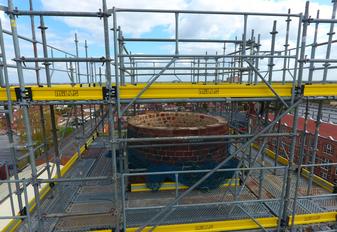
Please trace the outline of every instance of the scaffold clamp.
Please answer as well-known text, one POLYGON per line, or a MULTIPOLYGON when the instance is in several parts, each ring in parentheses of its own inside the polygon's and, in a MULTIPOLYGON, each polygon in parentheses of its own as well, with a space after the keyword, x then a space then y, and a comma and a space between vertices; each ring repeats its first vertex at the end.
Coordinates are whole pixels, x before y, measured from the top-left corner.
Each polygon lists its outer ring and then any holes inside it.
POLYGON ((27 209, 28 208, 24 207, 19 211, 19 215, 22 216, 26 216, 27 214, 27 209))
POLYGON ((117 87, 113 86, 110 88, 102 87, 102 90, 103 100, 108 100, 110 98, 116 98, 117 95, 115 94, 117 93, 116 88, 117 87))
POLYGON ((21 88, 18 87, 16 88, 15 89, 16 98, 18 102, 22 102, 24 100, 28 101, 32 101, 33 100, 32 97, 32 89, 29 87, 24 88, 23 92, 21 89, 21 88))
POLYGON ((281 228, 282 227, 286 227, 289 223, 289 216, 284 220, 285 219, 279 219, 281 220, 280 223, 281 228))
POLYGON ((55 182, 50 182, 49 185, 50 188, 53 188, 55 186, 55 182))
POLYGON ((304 93, 304 91, 305 85, 300 85, 302 86, 295 86, 295 94, 299 95, 303 95, 304 93))

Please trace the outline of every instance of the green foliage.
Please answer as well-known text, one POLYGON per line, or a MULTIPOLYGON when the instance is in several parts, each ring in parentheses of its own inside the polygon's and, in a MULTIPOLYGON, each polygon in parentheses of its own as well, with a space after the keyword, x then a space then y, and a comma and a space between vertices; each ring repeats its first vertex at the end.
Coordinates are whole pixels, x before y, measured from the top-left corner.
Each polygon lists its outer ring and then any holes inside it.
POLYGON ((64 133, 64 137, 66 137, 74 131, 74 128, 70 127, 61 127, 59 130, 59 136, 62 136, 64 133))

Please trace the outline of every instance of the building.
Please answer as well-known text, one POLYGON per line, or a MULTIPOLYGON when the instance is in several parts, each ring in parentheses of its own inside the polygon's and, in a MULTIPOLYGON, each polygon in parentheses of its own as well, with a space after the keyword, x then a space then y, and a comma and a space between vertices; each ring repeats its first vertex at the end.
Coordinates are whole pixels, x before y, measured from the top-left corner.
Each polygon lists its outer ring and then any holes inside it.
MULTIPOLYGON (((314 163, 317 164, 322 164, 337 163, 337 125, 329 122, 321 122, 319 131, 317 149, 316 157, 314 163)), ((306 137, 304 147, 304 157, 303 164, 312 164, 312 159, 314 144, 314 137, 316 124, 316 120, 310 118, 307 120, 306 137)), ((322 165, 314 168, 314 174, 319 176, 332 183, 337 184, 337 166, 326 166, 322 165)), ((304 117, 300 117, 298 121, 298 129, 294 161, 299 164, 299 157, 301 145, 301 138, 305 123, 304 117)), ((288 159, 291 143, 291 137, 281 137, 279 150, 279 154, 288 159), (286 155, 284 151, 286 151, 286 155)), ((281 119, 280 132, 291 132, 293 125, 293 115, 289 114, 281 119)), ((270 138, 266 147, 271 150, 276 151, 277 143, 277 138, 273 137, 274 138, 270 138)), ((271 114, 269 117, 270 122, 273 118, 271 114)))

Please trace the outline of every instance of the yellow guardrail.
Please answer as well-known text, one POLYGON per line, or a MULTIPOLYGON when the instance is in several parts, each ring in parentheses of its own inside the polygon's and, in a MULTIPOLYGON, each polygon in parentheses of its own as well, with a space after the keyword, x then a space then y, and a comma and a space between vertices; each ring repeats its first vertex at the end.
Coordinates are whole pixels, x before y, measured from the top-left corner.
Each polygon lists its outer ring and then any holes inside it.
MULTIPOLYGON (((271 150, 267 148, 264 149, 265 153, 266 155, 267 153, 267 156, 273 159, 275 159, 276 154, 271 150)), ((278 157, 277 161, 281 164, 286 166, 287 164, 288 166, 288 160, 285 158, 281 156, 278 156, 278 157)), ((259 146, 256 144, 252 144, 251 146, 256 149, 259 149, 259 146)))
MULTIPOLYGON (((243 97, 247 98, 254 97, 276 97, 267 86, 263 84, 251 85, 244 84, 222 83, 218 84, 210 83, 205 84, 173 83, 154 83, 141 95, 140 99, 148 99, 152 98, 156 99, 191 98, 238 98, 243 97)), ((104 87, 98 86, 81 86, 77 85, 73 86, 67 85, 55 85, 51 87, 26 86, 31 90, 32 94, 31 98, 35 101, 51 101, 60 100, 64 101, 83 100, 102 100, 103 98, 104 87)), ((304 86, 304 96, 337 96, 337 84, 313 84, 304 86)), ((140 84, 134 85, 128 84, 124 86, 120 86, 119 93, 121 99, 130 99, 135 97, 145 86, 145 84, 140 84)), ((282 97, 291 97, 292 84, 284 84, 274 83, 272 86, 277 94, 282 97)), ((0 88, 0 101, 6 101, 7 97, 5 88, 0 88)), ((11 88, 11 100, 16 101, 16 95, 15 88, 19 88, 16 85, 11 88)))
MULTIPOLYGON (((148 192, 153 191, 145 185, 147 184, 145 183, 134 183, 136 184, 131 184, 131 192, 148 192)), ((175 190, 176 188, 176 182, 163 182, 161 185, 161 186, 158 191, 166 191, 175 190)), ((233 179, 227 179, 221 186, 221 187, 225 187, 239 185, 239 179, 237 179, 233 181, 233 179)), ((178 184, 178 189, 180 190, 184 190, 189 188, 190 187, 180 184, 178 184)))
MULTIPOLYGON (((334 184, 333 184, 322 178, 314 174, 312 179, 314 183, 326 190, 332 193, 334 190, 334 184)), ((275 153, 271 150, 267 148, 265 148, 265 154, 269 157, 273 159, 275 159, 275 153)), ((278 156, 278 162, 283 165, 288 165, 288 160, 285 158, 281 156, 278 156)), ((302 167, 301 174, 302 176, 306 178, 308 178, 310 173, 307 169, 303 168, 302 167)), ((252 144, 251 146, 256 149, 257 149, 260 147, 256 144, 252 144)))
MULTIPOLYGON (((336 222, 337 212, 325 212, 321 213, 305 214, 301 214, 295 215, 294 225, 298 225, 313 224, 331 222, 336 222)), ((290 215, 289 220, 289 225, 291 224, 291 220, 292 218, 290 215)))
MULTIPOLYGON (((251 219, 245 219, 241 220, 229 220, 223 221, 209 222, 191 223, 187 224, 165 225, 161 225, 156 227, 153 231, 156 232, 196 232, 206 232, 229 231, 240 230, 257 229, 261 228, 251 219)), ((261 225, 266 228, 273 228, 277 226, 277 217, 271 217, 267 218, 256 218, 256 221, 261 225)), ((133 228, 127 228, 126 232, 135 232, 139 228, 135 227, 133 228)), ((147 232, 152 231, 150 226, 141 231, 147 232)))
MULTIPOLYGON (((184 224, 164 225, 160 225, 155 228, 154 232, 169 232, 173 231, 178 232, 204 232, 227 231, 240 230, 259 229, 260 227, 251 219, 244 219, 240 220, 232 220, 209 222, 192 223, 184 224)), ((298 225, 313 224, 331 222, 336 222, 337 212, 321 212, 323 213, 303 214, 299 214, 295 215, 294 225, 298 225)), ((278 217, 268 217, 266 218, 256 218, 256 221, 265 228, 275 228, 277 225, 278 217)), ((16 230, 21 223, 21 220, 14 219, 0 232, 11 232, 16 230)), ((62 176, 67 172, 79 157, 77 151, 73 156, 61 170, 62 176)), ((331 188, 331 183, 315 175, 313 181, 325 184, 327 188, 331 188)), ((50 186, 46 186, 40 190, 42 200, 50 190, 50 186)), ((275 158, 275 153, 269 149, 266 149, 266 154, 271 158, 275 158)), ((278 161, 284 165, 288 165, 288 160, 283 157, 279 157, 278 161)), ((31 208, 30 209, 31 212, 35 207, 35 202, 34 199, 30 201, 31 208)), ((135 227, 133 228, 127 228, 126 232, 134 232, 139 228, 135 227)), ((88 146, 92 142, 96 135, 95 133, 88 141, 88 146)), ((309 173, 304 168, 301 173, 305 176, 309 173)), ((147 227, 142 231, 150 231, 151 227, 147 227)), ((85 144, 81 148, 81 154, 85 149, 85 144)), ((258 148, 258 144, 252 144, 252 147, 258 148)), ((97 231, 114 231, 112 230, 94 230, 97 231)), ((291 217, 290 215, 288 226, 291 222, 291 217)))
MULTIPOLYGON (((334 190, 334 184, 333 184, 322 178, 314 174, 312 179, 314 183, 315 183, 324 189, 332 193, 334 190)), ((310 172, 306 169, 302 168, 301 173, 303 177, 309 178, 309 176, 310 172)))
MULTIPOLYGON (((19 219, 13 219, 0 231, 3 232, 12 232, 16 231, 19 226, 21 225, 22 221, 19 219)), ((62 177, 66 174, 76 161, 79 157, 79 156, 78 152, 75 152, 70 160, 62 167, 61 171, 61 175, 62 177)), ((90 145, 94 140, 97 136, 97 133, 94 133, 87 141, 84 145, 80 147, 80 154, 81 154, 85 151, 85 147, 90 145)), ((39 191, 40 195, 40 200, 44 199, 51 189, 49 185, 46 185, 39 191)), ((33 212, 36 206, 35 198, 33 198, 33 199, 29 201, 29 212, 33 212)), ((55 179, 57 177, 56 175, 51 178, 55 179)))
POLYGON ((304 90, 304 96, 310 97, 319 96, 336 96, 337 94, 337 84, 322 84, 314 83, 316 84, 305 85, 304 90))
MULTIPOLYGON (((155 232, 169 232, 173 231, 178 232, 209 232, 232 231, 241 230, 258 229, 261 227, 251 219, 242 219, 240 220, 236 220, 216 221, 210 222, 190 223, 186 224, 164 225, 160 225, 156 227, 153 231, 155 232)), ((337 212, 322 212, 324 213, 302 214, 295 215, 294 225, 299 225, 314 224, 332 222, 336 222, 337 212)), ((278 217, 267 217, 265 218, 257 218, 255 219, 259 224, 265 228, 273 228, 277 227, 278 221, 278 217)), ((127 228, 126 232, 133 232, 137 231, 138 227, 131 228, 127 228)), ((142 231, 152 231, 151 229, 150 225, 142 231)), ((290 226, 292 219, 290 215, 288 226, 290 226)))
MULTIPOLYGON (((229 220, 223 221, 194 223, 186 224, 164 225, 157 226, 153 232, 167 232, 171 231, 180 232, 206 232, 227 231, 242 230, 257 229, 261 228, 252 220, 248 219, 241 220, 229 220)), ((299 214, 295 215, 294 225, 299 225, 314 224, 330 222, 336 222, 337 212, 321 212, 323 213, 303 214, 299 214)), ((259 224, 266 228, 275 228, 277 225, 278 217, 271 217, 269 218, 259 218, 255 219, 259 222, 259 224)), ((317 184, 327 190, 332 192, 333 188, 333 184, 332 184, 316 175, 313 175, 313 182, 317 184)), ((275 154, 272 150, 265 148, 265 153, 269 158, 275 159, 275 154)), ((278 158, 278 162, 283 165, 288 165, 288 161, 286 158, 279 156, 278 158)), ((127 228, 126 232, 134 232, 137 230, 137 226, 133 228, 127 228)), ((302 175, 307 177, 309 172, 305 169, 302 169, 302 175)), ((252 144, 251 146, 256 149, 260 147, 256 144, 252 144)), ((150 231, 151 227, 146 227, 143 231, 150 231)), ((290 215, 288 225, 290 226, 292 217, 290 215)))
POLYGON ((111 229, 103 229, 101 230, 91 230, 87 232, 113 232, 113 230, 111 229))

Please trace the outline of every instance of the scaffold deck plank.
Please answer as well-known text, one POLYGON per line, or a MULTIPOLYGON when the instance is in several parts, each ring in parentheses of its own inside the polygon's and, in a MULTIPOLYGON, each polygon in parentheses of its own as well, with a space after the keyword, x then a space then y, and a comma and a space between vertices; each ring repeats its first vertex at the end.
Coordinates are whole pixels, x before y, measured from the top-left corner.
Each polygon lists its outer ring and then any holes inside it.
MULTIPOLYGON (((253 98, 276 97, 266 85, 262 84, 253 85, 224 83, 218 84, 198 84, 176 83, 155 83, 148 88, 140 97, 140 99, 176 99, 209 98, 253 98)), ((96 100, 103 100, 104 87, 100 86, 84 86, 77 85, 73 86, 67 85, 55 85, 51 87, 26 86, 31 90, 31 100, 36 101, 73 101, 96 100)), ((324 96, 326 97, 337 96, 337 84, 312 84, 310 85, 304 85, 304 96, 310 97, 317 96, 324 96)), ((137 96, 146 84, 131 85, 120 86, 120 99, 131 99, 137 96)), ((292 84, 281 84, 277 83, 272 85, 273 88, 278 95, 282 97, 290 97, 292 90, 292 84)), ((18 100, 16 89, 19 87, 11 86, 11 100, 16 101, 18 100)), ((6 88, 0 88, 0 101, 6 101, 7 99, 6 88)))

